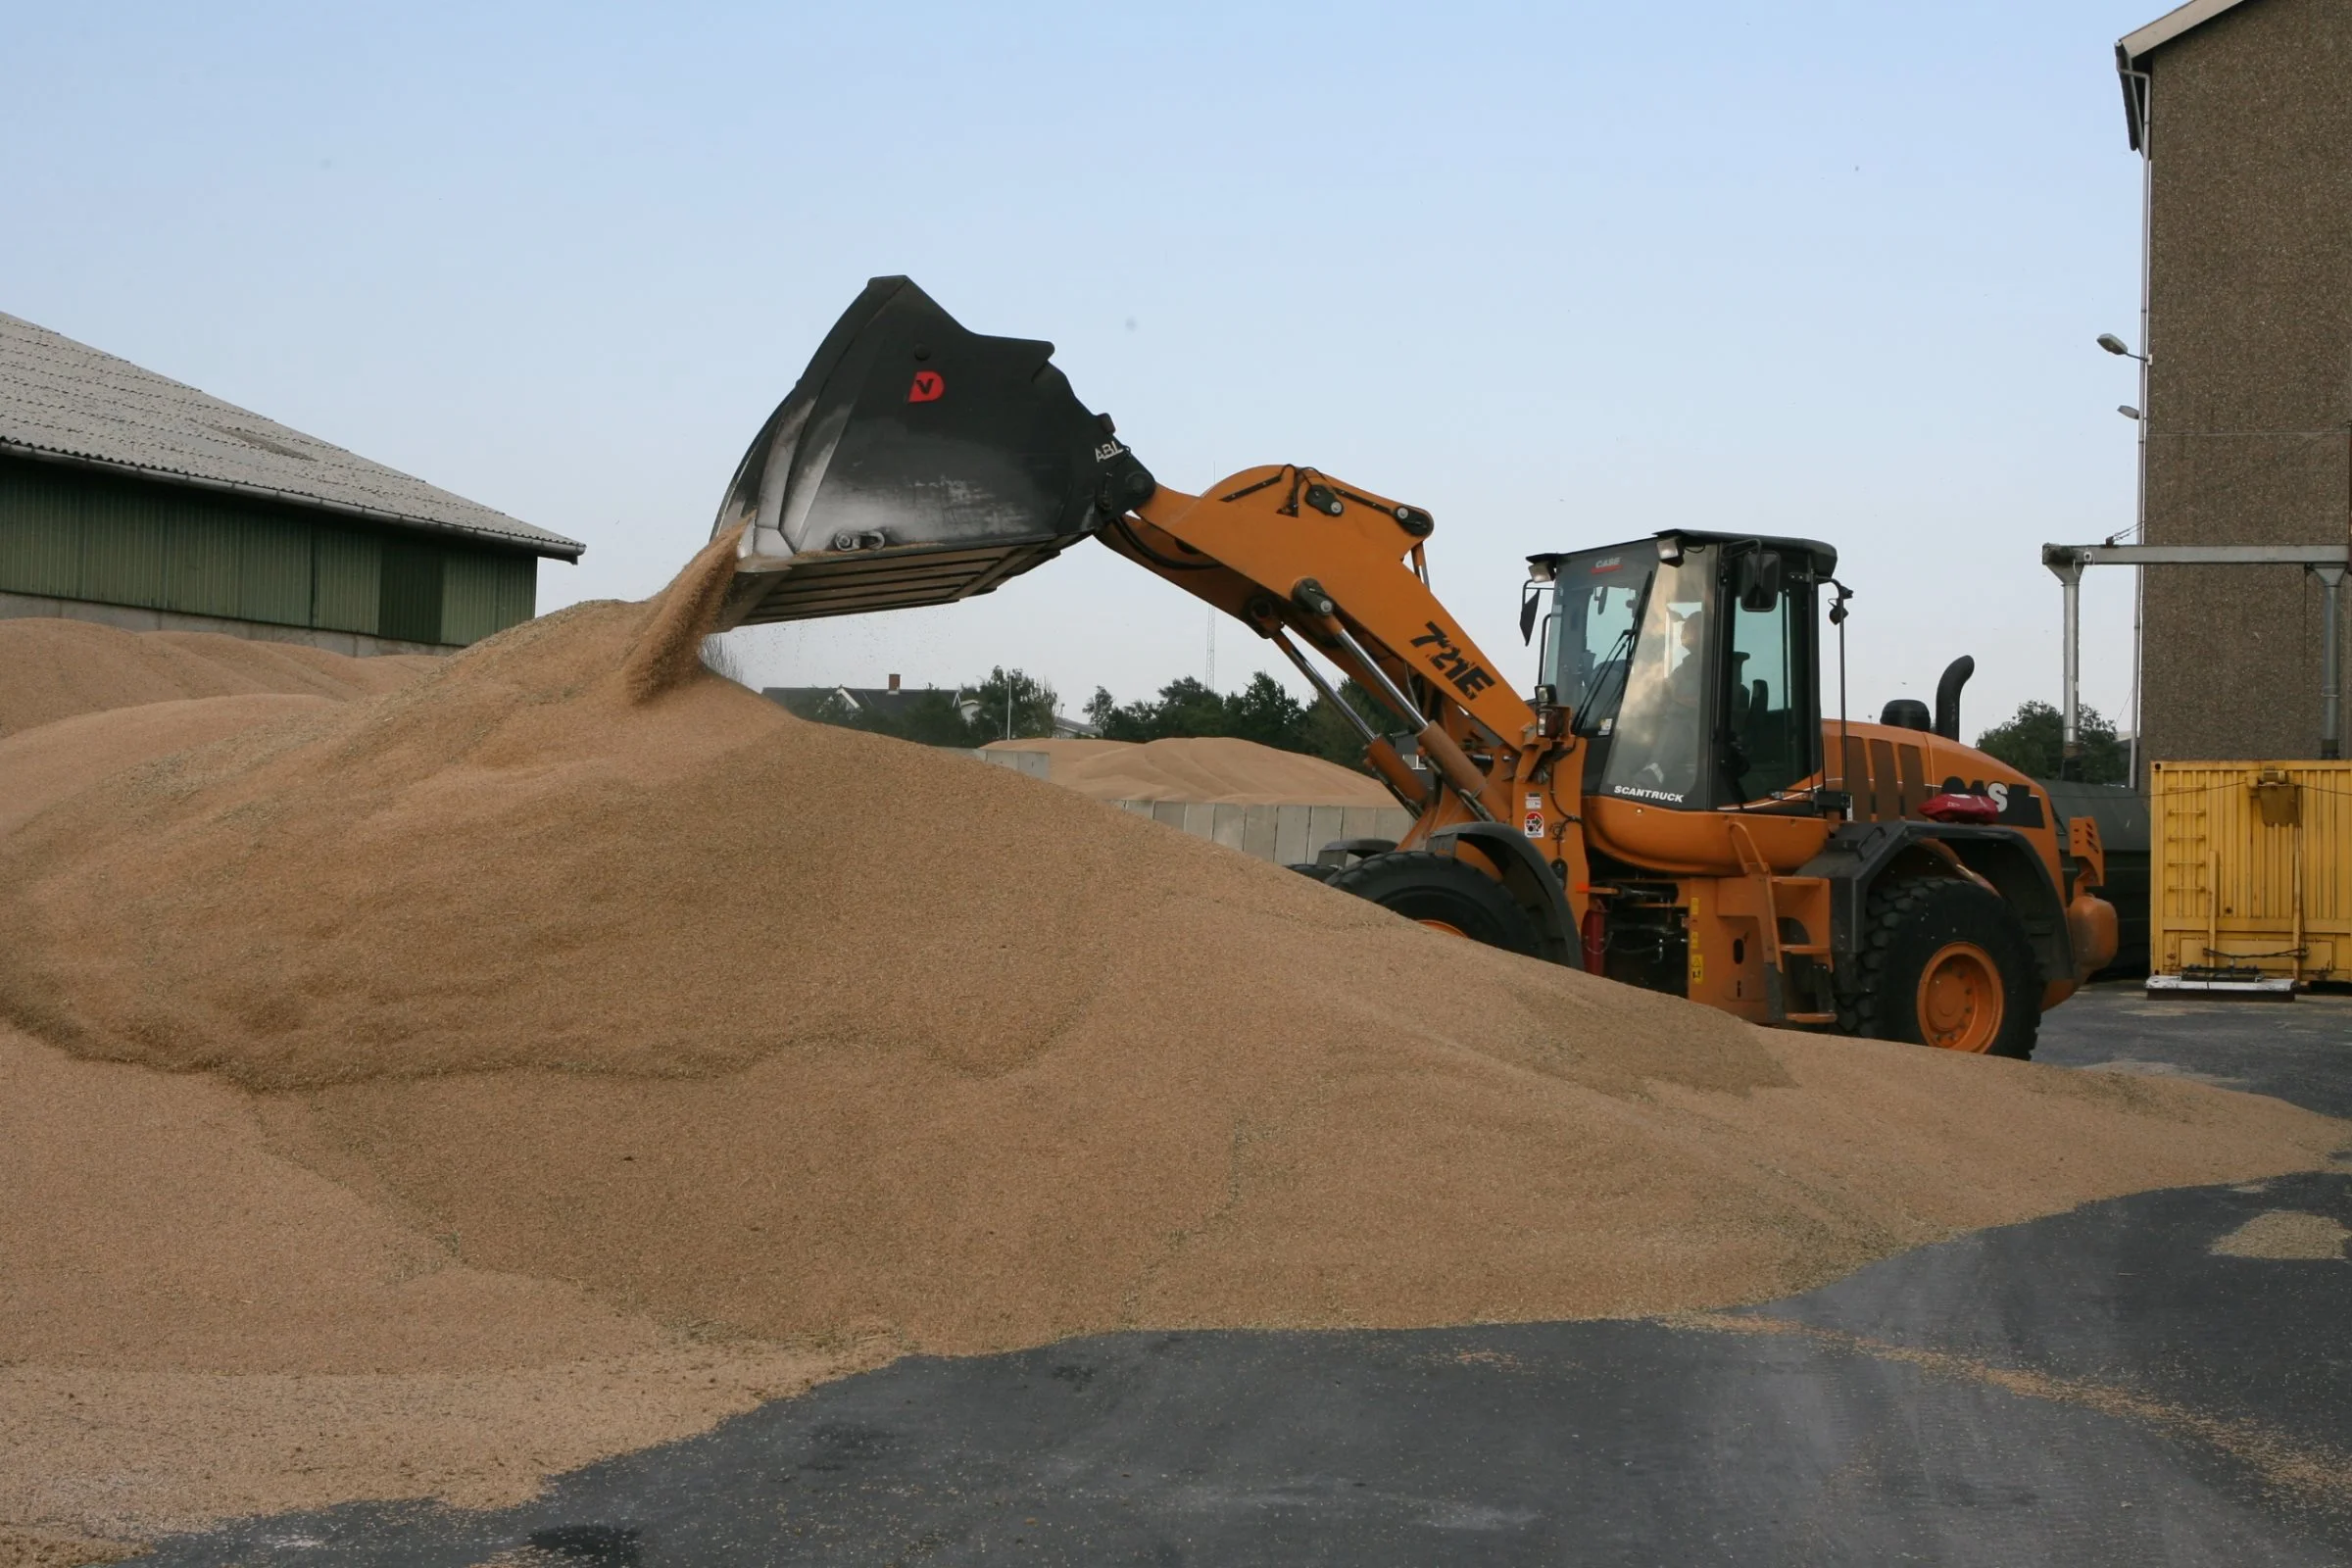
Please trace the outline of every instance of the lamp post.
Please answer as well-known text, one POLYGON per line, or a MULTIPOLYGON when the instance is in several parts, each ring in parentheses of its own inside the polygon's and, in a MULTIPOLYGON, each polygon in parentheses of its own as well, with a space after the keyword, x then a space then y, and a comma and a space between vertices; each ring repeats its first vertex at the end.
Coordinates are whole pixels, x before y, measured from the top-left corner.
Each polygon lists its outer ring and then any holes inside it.
POLYGON ((2123 340, 2111 333, 2102 333, 2095 340, 2098 346, 2110 354, 2134 360, 2139 367, 2139 392, 2137 406, 2120 406, 2118 412, 2139 423, 2139 468, 2135 506, 2135 523, 2143 544, 2149 541, 2144 538, 2146 517, 2146 414, 2150 360, 2147 355, 2133 352, 2123 340))
MULTIPOLYGON (((2120 406, 2118 411, 2137 424, 2134 531, 2139 544, 2147 545, 2147 419, 2150 359, 2146 354, 2134 353, 2114 333, 2102 333, 2094 341, 2109 354, 2133 359, 2138 365, 2139 391, 2137 405, 2120 406)), ((2144 575, 2134 568, 2134 619, 2132 645, 2132 731, 2128 761, 2128 783, 2138 787, 2137 759, 2140 731, 2144 726, 2140 705, 2141 623, 2144 599, 2144 575)), ((2066 720, 2067 755, 2073 756, 2080 750, 2071 696, 2066 720)), ((2146 280, 2143 274, 2142 332, 2146 331, 2146 280)))

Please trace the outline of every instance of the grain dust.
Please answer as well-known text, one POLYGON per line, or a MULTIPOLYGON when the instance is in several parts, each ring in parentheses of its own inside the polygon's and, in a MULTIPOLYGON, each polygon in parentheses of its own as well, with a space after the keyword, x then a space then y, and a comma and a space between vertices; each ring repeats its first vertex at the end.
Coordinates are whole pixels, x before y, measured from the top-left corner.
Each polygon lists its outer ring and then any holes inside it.
POLYGON ((2213 1243, 2209 1250, 2218 1255, 2274 1260, 2347 1260, 2347 1242, 2352 1242, 2352 1231, 2328 1216, 2294 1210, 2269 1210, 2252 1218, 2213 1243))

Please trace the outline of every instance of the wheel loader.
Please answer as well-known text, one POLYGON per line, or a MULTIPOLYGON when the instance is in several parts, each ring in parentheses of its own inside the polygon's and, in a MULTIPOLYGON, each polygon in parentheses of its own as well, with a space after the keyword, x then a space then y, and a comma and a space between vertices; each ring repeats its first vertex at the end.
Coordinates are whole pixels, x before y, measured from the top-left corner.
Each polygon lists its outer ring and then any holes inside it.
POLYGON ((1752 1020, 2018 1057, 2031 1054, 2039 1018, 2113 956, 2117 933, 2095 823, 2059 821, 2034 782, 1958 740, 1963 659, 1946 675, 1933 715, 1917 701, 1890 704, 1879 723, 1848 722, 1842 711, 1844 589, 1831 545, 1804 539, 1690 529, 1529 557, 1519 628, 1538 647, 1539 680, 1523 697, 1429 588, 1430 513, 1310 466, 1281 463, 1243 469, 1195 496, 1160 484, 1053 364, 1051 343, 972 334, 904 276, 874 279, 823 339, 803 377, 758 433, 728 488, 712 536, 740 527, 739 561, 719 628, 952 602, 991 590, 1090 537, 1256 631, 1362 731, 1364 762, 1416 817, 1401 841, 1350 840, 1324 846, 1307 874, 1427 925, 1513 952, 1699 1002, 1752 1020), (1822 710, 1823 612, 1839 645, 1839 712, 1822 710), (1377 697, 1394 727, 1366 723, 1335 692, 1334 670, 1377 697))

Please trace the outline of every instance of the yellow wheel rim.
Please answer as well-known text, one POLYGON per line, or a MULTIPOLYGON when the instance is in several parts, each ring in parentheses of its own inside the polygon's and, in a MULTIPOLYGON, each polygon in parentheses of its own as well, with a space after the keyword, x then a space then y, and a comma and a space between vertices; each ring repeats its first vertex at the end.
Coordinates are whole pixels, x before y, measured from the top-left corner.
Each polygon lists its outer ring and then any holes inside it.
POLYGON ((1451 936, 1466 938, 1466 933, 1454 924, 1437 918, 1423 918, 1415 922, 1426 927, 1451 936))
POLYGON ((1997 965, 1986 951, 1973 943, 1953 942, 1938 950, 1922 971, 1916 998, 1916 1015, 1924 1043, 1934 1048, 1980 1054, 1986 1053, 1999 1038, 2005 1014, 2005 1000, 1997 965))

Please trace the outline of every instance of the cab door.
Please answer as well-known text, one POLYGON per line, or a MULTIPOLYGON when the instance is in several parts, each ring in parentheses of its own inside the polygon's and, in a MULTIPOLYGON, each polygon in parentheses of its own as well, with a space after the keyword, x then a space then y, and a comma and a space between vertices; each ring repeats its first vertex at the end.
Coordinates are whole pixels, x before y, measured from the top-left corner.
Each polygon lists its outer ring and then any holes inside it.
POLYGON ((1818 679, 1813 631, 1813 587, 1803 562, 1760 547, 1728 554, 1721 596, 1723 678, 1715 706, 1717 721, 1713 747, 1723 805, 1747 805, 1767 801, 1804 786, 1821 770, 1818 679))

